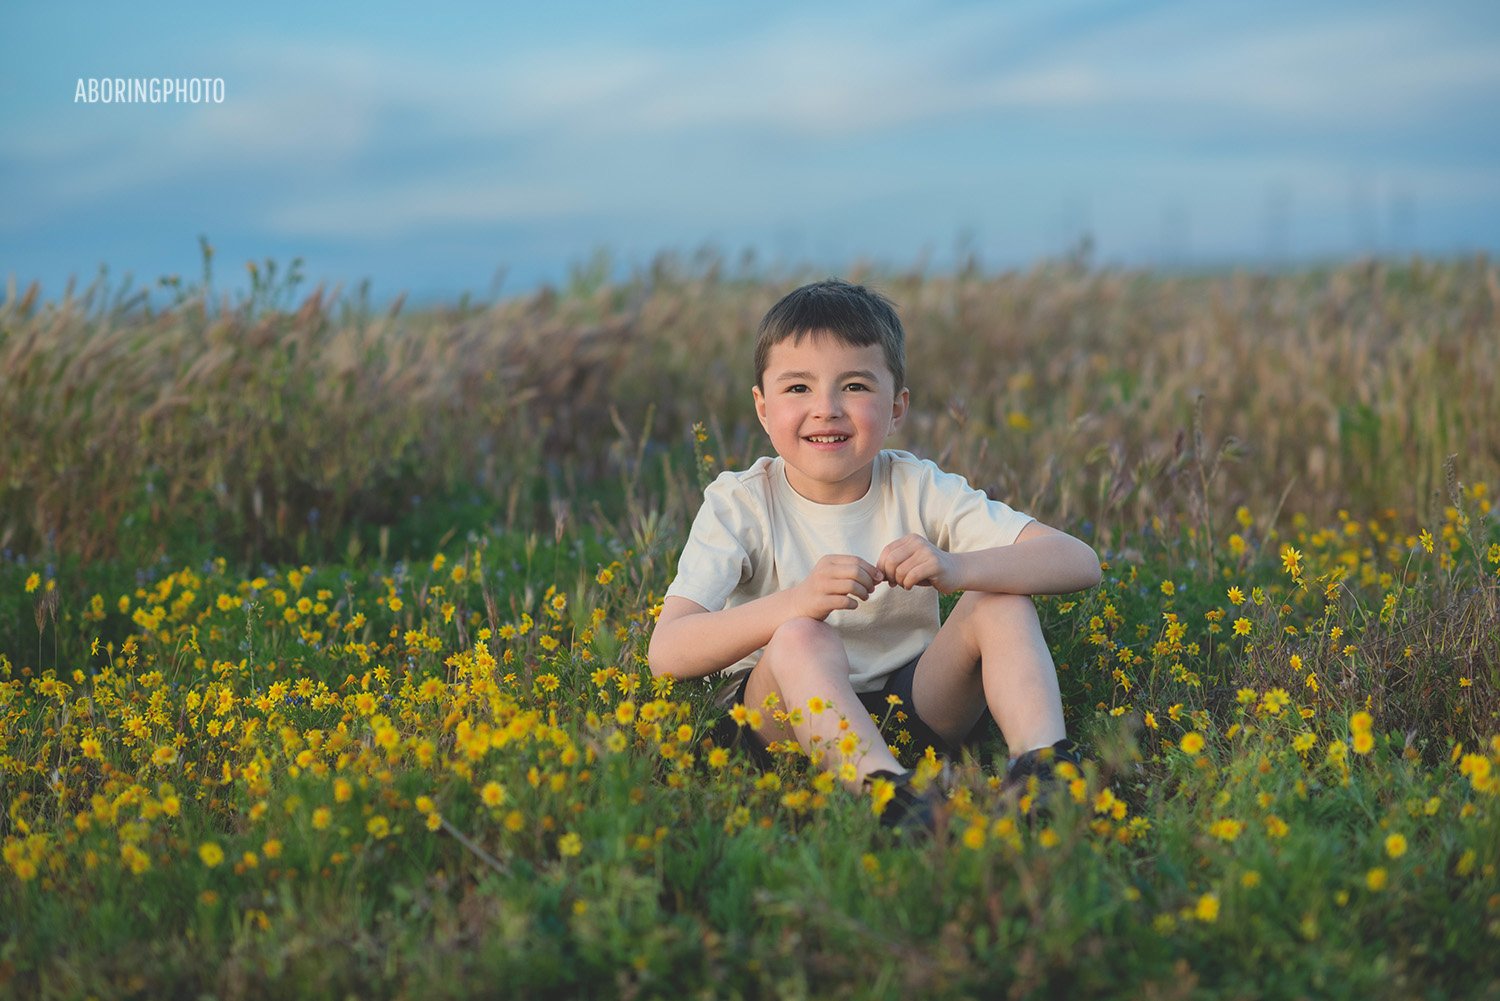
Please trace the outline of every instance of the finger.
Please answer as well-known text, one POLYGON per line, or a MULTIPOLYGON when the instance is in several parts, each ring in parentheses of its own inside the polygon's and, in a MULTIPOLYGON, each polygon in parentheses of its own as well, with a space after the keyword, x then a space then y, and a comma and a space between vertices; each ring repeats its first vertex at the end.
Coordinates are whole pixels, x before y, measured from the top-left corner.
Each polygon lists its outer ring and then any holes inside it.
POLYGON ((899 544, 894 543, 884 550, 879 559, 879 570, 884 578, 895 583, 897 576, 897 570, 902 562, 907 558, 907 554, 893 548, 899 544))
POLYGON ((850 571, 821 575, 816 581, 814 586, 823 593, 836 598, 850 595, 867 596, 873 586, 873 582, 867 584, 858 573, 850 571))
POLYGON ((881 552, 878 562, 884 565, 896 565, 908 556, 911 548, 913 536, 905 536, 886 545, 881 552))
POLYGON ((891 545, 890 568, 894 577, 899 572, 899 568, 909 565, 912 560, 921 559, 930 555, 932 548, 930 543, 922 537, 917 535, 907 535, 891 545))
POLYGON ((904 589, 909 589, 909 584, 907 579, 909 575, 911 559, 908 557, 893 564, 891 570, 891 577, 893 585, 902 587, 904 589))
POLYGON ((895 541, 907 552, 911 552, 930 547, 931 543, 925 536, 915 533, 910 533, 895 541))
POLYGON ((868 583, 873 583, 876 576, 879 572, 876 566, 856 556, 824 557, 829 562, 825 570, 839 577, 857 577, 864 580, 868 583))
POLYGON ((905 561, 897 571, 903 587, 907 589, 924 584, 929 580, 933 571, 931 561, 927 559, 925 553, 915 555, 905 561))
POLYGON ((859 584, 868 591, 876 584, 880 576, 880 571, 875 567, 860 560, 860 563, 849 568, 846 572, 846 579, 859 584))

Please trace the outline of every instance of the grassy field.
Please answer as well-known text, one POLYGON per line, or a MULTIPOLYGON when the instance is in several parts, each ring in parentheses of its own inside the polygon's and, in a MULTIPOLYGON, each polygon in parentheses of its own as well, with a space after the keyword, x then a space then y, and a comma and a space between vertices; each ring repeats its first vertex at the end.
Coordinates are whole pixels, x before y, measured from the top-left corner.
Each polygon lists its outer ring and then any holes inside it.
POLYGON ((875 803, 842 792, 790 748, 768 772, 715 744, 707 688, 652 679, 643 660, 652 621, 706 478, 765 451, 748 399, 750 338, 764 309, 808 275, 767 275, 706 256, 662 259, 626 282, 581 267, 565 287, 509 300, 406 313, 257 266, 249 296, 216 294, 210 269, 166 306, 102 283, 53 301, 12 288, 0 306, 0 996, 806 997, 1479 997, 1500 995, 1500 533, 1500 270, 1486 260, 1371 262, 1278 275, 1165 276, 1054 262, 1022 273, 854 274, 893 295, 907 324, 914 414, 897 442, 1094 544, 1107 565, 1098 590, 1038 601, 1073 730, 1092 757, 1044 818, 1021 817, 998 796, 998 735, 937 777, 948 799, 936 837, 902 841, 879 828, 875 803))

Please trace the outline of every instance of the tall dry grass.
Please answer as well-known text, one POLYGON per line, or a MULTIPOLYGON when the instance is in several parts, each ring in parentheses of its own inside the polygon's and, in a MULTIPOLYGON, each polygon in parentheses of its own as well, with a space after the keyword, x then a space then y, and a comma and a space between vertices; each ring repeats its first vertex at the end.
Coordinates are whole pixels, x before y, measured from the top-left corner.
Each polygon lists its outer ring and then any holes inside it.
MULTIPOLYGON (((310 533, 337 542, 353 525, 385 523, 409 509, 411 496, 464 495, 516 517, 551 517, 535 488, 540 472, 558 496, 612 480, 635 456, 684 443, 694 421, 708 421, 718 462, 741 463, 766 449, 749 402, 751 340, 761 314, 797 280, 733 276, 714 258, 688 265, 665 257, 627 282, 589 281, 479 307, 371 314, 319 288, 293 309, 252 301, 233 307, 198 294, 162 312, 97 286, 50 303, 10 290, 0 312, 0 544, 23 553, 99 556, 118 551, 121 539, 165 540, 169 526, 193 525, 222 550, 256 556, 310 533), (637 430, 640 448, 620 447, 637 430)), ((1267 523, 1284 509, 1324 518, 1336 509, 1434 511, 1444 503, 1443 462, 1455 454, 1460 478, 1493 479, 1500 464, 1500 273, 1481 258, 1454 262, 1361 263, 1281 275, 1166 276, 1053 262, 1020 272, 880 273, 858 268, 851 274, 894 297, 907 324, 914 413, 898 444, 935 458, 1052 522, 1089 525, 1102 541, 1157 520, 1216 524, 1241 504, 1267 523)))
MULTIPOLYGON (((1361 263, 1325 272, 1180 278, 1054 265, 999 275, 860 275, 895 298, 907 325, 914 413, 903 442, 1048 517, 1133 529, 1158 516, 1200 516, 1245 504, 1264 519, 1285 508, 1321 518, 1343 507, 1377 511, 1391 506, 1428 512, 1445 502, 1443 463, 1456 453, 1460 475, 1483 479, 1500 466, 1500 320, 1500 273, 1482 259, 1462 262, 1361 263)), ((756 320, 785 288, 754 287, 728 298, 713 280, 649 300, 652 354, 638 378, 652 371, 676 374, 664 420, 675 426, 695 413, 720 415, 736 454, 762 449, 749 409, 749 344, 756 320)))
POLYGON ((196 525, 204 537, 249 557, 313 531, 336 535, 353 522, 383 522, 400 515, 413 495, 502 488, 534 475, 541 458, 607 415, 606 378, 623 348, 619 317, 584 323, 567 303, 552 307, 546 297, 506 303, 481 316, 438 311, 412 318, 392 314, 335 322, 335 309, 319 290, 294 311, 206 310, 201 300, 162 313, 97 307, 88 294, 38 306, 33 291, 0 307, 0 426, 0 543, 22 552, 57 551, 87 558, 117 553, 123 535, 164 539, 175 526, 196 525))

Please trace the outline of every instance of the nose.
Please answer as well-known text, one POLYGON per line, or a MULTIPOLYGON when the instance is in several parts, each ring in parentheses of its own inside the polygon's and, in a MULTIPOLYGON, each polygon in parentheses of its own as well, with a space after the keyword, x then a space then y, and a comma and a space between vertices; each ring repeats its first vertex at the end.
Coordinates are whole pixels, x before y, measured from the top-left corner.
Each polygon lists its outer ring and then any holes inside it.
POLYGON ((835 418, 842 415, 841 395, 836 388, 818 394, 815 403, 814 416, 826 418, 835 418))

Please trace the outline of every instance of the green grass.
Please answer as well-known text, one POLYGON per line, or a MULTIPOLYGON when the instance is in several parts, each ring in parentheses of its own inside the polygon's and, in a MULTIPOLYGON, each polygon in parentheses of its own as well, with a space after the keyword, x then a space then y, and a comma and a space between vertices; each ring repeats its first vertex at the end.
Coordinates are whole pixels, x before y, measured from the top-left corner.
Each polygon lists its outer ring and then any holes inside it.
POLYGON ((1016 501, 1093 541, 1108 565, 1100 589, 1037 602, 1058 665, 1069 726, 1092 752, 1082 782, 1041 819, 1019 818, 994 789, 998 736, 947 773, 948 807, 938 836, 910 843, 882 831, 868 801, 832 787, 794 753, 766 773, 715 752, 707 687, 651 679, 644 646, 705 477, 759 452, 726 377, 702 381, 776 289, 665 269, 626 288, 584 282, 570 294, 413 319, 406 345, 342 306, 255 302, 226 317, 186 295, 170 315, 19 301, 0 308, 0 352, 27 375, 0 388, 0 415, 30 408, 32 424, 5 424, 12 470, 0 514, 9 547, 0 560, 0 996, 1031 997, 1480 997, 1500 992, 1500 534, 1490 505, 1496 425, 1474 369, 1421 368, 1430 385, 1383 367, 1482 347, 1494 329, 1488 264, 1415 264, 1194 282, 1043 267, 1027 275, 889 278, 929 339, 912 362, 963 373, 906 443, 993 487, 1038 479, 1016 501), (532 396, 475 411, 458 360, 480 350, 508 357, 532 396), (353 369, 376 396, 357 402, 291 364, 332 365, 358 336, 397 386, 353 369), (155 414, 150 445, 125 442, 108 416, 165 386, 188 401, 155 414), (1240 351, 1249 337, 1316 339, 1294 379, 1240 351), (273 350, 232 356, 222 385, 195 346, 263 329, 273 350), (288 394, 276 443, 256 438, 248 402, 274 384, 288 394), (989 329, 1008 376, 955 364, 989 329), (599 331, 634 310, 624 357, 599 331), (232 384, 246 387, 244 414, 213 409, 232 384), (558 369, 538 347, 549 338, 577 349, 558 369), (1099 324, 1121 340, 1113 358, 1090 348, 1099 324), (1050 358, 1017 330, 1058 330, 1050 358), (338 436, 363 420, 386 448, 338 436), (649 398, 633 382, 643 365, 659 369, 649 398), (1197 413, 1186 385, 1218 386, 1197 413), (211 467, 244 477, 205 492, 211 467), (71 518, 98 495, 98 520, 71 518), (1456 462, 1423 465, 1462 442, 1456 462), (101 469, 74 464, 120 449, 101 469), (1386 394, 1405 387, 1404 418, 1386 394))

